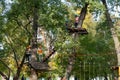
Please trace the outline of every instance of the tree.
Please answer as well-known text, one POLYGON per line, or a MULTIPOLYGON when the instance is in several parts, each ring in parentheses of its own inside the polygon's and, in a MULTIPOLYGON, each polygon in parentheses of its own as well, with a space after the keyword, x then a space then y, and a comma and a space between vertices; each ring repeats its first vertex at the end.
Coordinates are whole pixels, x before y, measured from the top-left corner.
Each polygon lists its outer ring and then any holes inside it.
MULTIPOLYGON (((110 18, 110 14, 109 14, 107 5, 106 0, 102 0, 102 2, 106 10, 105 13, 106 19, 108 23, 109 28, 110 26, 111 35, 114 41, 115 48, 117 56, 118 64, 117 64, 119 68, 120 62, 119 58, 120 60, 120 53, 119 55, 120 49, 119 43, 120 45, 119 39, 116 33, 114 26, 112 22, 112 19, 110 18)), ((119 74, 118 73, 118 75, 119 75, 119 74)), ((120 79, 120 78, 119 77, 119 79, 120 79)))
MULTIPOLYGON (((2 36, 6 36, 6 38, 4 38, 4 42, 9 53, 8 56, 11 60, 13 58, 10 56, 14 56, 13 63, 15 66, 15 74, 13 74, 14 78, 14 80, 17 80, 20 76, 21 71, 23 67, 26 55, 27 50, 27 46, 31 44, 32 50, 35 50, 35 52, 33 52, 33 54, 35 53, 36 54, 36 48, 38 47, 37 40, 37 32, 38 26, 41 27, 45 28, 47 32, 51 31, 55 33, 56 33, 60 30, 59 29, 65 28, 60 26, 64 25, 64 17, 61 17, 67 12, 64 9, 64 5, 60 2, 62 1, 37 1, 39 0, 33 1, 34 0, 28 1, 21 0, 23 1, 21 1, 17 0, 19 1, 14 1, 12 5, 11 4, 11 9, 7 12, 5 13, 6 19, 6 23, 4 23, 2 30, 4 31, 1 33, 5 34, 2 36), (46 14, 50 14, 51 15, 46 15, 46 14), (19 45, 19 48, 15 48, 18 47, 19 45), (18 9, 19 6, 19 11, 18 9), (12 53, 14 54, 9 54, 12 53), (47 20, 47 24, 46 22, 47 20), (12 34, 11 32, 12 30, 12 34), (44 26, 41 26, 42 25, 44 26), (57 27, 59 28, 56 28, 57 27)), ((52 53, 51 53, 44 58, 43 62, 48 60, 49 58, 55 51, 53 49, 52 53)), ((33 62, 36 58, 32 58, 33 62)), ((37 74, 35 74, 36 76, 36 80, 37 78, 37 74)), ((32 56, 36 56, 37 55, 32 55, 32 56)), ((34 72, 36 73, 35 69, 34 72)))
MULTIPOLYGON (((100 6, 102 5, 99 0, 94 1, 92 0, 76 0, 76 2, 73 0, 69 0, 70 6, 67 6, 67 4, 63 3, 59 0, 47 0, 43 1, 35 0, 14 0, 12 4, 10 9, 0 16, 0 23, 2 26, 0 29, 1 30, 0 39, 4 45, 4 50, 0 52, 1 62, 0 66, 3 66, 0 70, 2 73, 0 74, 6 77, 4 78, 9 78, 9 70, 14 79, 14 80, 18 80, 23 74, 30 76, 30 78, 36 80, 41 76, 51 77, 55 76, 57 74, 62 77, 66 78, 67 76, 74 75, 76 79, 77 78, 83 79, 91 79, 99 75, 100 76, 102 75, 102 71, 98 70, 98 75, 91 73, 91 71, 92 70, 97 70, 98 67, 103 66, 101 67, 108 66, 103 69, 101 69, 105 71, 104 74, 105 78, 107 74, 111 74, 109 71, 109 67, 111 64, 115 64, 115 60, 111 59, 112 56, 107 57, 106 55, 110 55, 114 52, 114 48, 111 46, 109 46, 109 44, 113 45, 111 38, 107 38, 111 35, 106 35, 107 31, 106 25, 106 21, 104 20, 100 21, 99 19, 99 24, 91 19, 92 15, 92 13, 95 17, 100 16, 100 15, 104 9, 104 8, 100 6), (41 44, 44 48, 42 52, 44 53, 48 49, 48 53, 44 55, 45 57, 41 60, 41 64, 42 63, 46 62, 52 65, 55 70, 51 71, 50 73, 53 73, 53 76, 48 72, 48 74, 44 73, 39 74, 38 71, 25 64, 24 65, 26 54, 28 51, 28 46, 31 47, 32 55, 31 62, 35 62, 39 61, 37 57, 38 57, 37 50, 41 44), (73 19, 75 10, 72 9, 78 9, 82 12, 80 14, 79 12, 80 18, 79 23, 79 27, 84 27, 89 31, 89 35, 85 36, 77 35, 76 39, 70 35, 66 29, 65 24, 65 16, 68 16, 72 27, 74 23, 73 19), (46 31, 46 36, 47 40, 49 43, 47 49, 44 45, 44 43, 37 43, 38 28, 40 28, 46 31), (91 76, 86 76, 80 77, 78 70, 81 70, 81 73, 86 73, 86 75, 90 75, 91 76), (94 69, 93 68, 93 63, 97 63, 94 65, 99 65, 101 66, 95 66, 94 69), (87 66, 83 66, 85 65, 89 65, 90 69, 87 69, 87 66), (31 74, 27 74, 27 71, 31 71, 31 74), (78 67, 81 65, 82 68, 78 67), (50 58, 52 57, 50 56, 56 56, 54 57, 50 58), (87 73, 89 73, 93 74, 91 75, 87 73), (7 70, 4 69, 7 68, 7 70), (35 76, 35 78, 32 77, 35 76)), ((40 35, 42 35, 41 32, 40 35)))

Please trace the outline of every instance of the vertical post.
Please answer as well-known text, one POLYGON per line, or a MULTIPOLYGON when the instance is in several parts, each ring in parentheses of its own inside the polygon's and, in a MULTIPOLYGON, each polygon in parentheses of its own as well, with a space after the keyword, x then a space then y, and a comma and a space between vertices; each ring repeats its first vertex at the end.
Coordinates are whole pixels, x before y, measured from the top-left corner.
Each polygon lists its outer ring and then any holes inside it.
POLYGON ((84 71, 84 80, 86 79, 85 76, 86 78, 85 74, 85 71, 86 67, 85 69, 86 65, 85 67, 85 61, 83 65, 84 69, 83 67, 84 71))
POLYGON ((101 69, 101 65, 99 63, 98 66, 99 69, 97 73, 98 73, 98 76, 100 80, 102 79, 101 76, 102 78, 101 74, 102 70, 101 69), (100 71, 101 71, 101 72, 100 73, 100 71))
POLYGON ((80 80, 81 80, 82 75, 81 71, 82 73, 82 62, 80 60, 80 80))
POLYGON ((93 61, 93 70, 92 68, 93 72, 93 79, 94 77, 94 69, 95 63, 93 61))
POLYGON ((88 79, 90 80, 90 69, 91 71, 90 66, 90 62, 88 62, 89 74, 89 78, 88 79))

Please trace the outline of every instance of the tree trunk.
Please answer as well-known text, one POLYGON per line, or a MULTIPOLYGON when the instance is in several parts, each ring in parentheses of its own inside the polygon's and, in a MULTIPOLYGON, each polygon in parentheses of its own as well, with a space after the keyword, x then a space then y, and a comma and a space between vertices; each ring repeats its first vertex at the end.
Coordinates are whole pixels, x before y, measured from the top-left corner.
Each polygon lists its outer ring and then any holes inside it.
POLYGON ((31 71, 30 80, 38 80, 38 76, 36 71, 33 69, 31 69, 31 71))
POLYGON ((81 27, 82 27, 83 23, 84 20, 87 12, 88 3, 85 3, 85 6, 82 8, 79 19, 78 28, 81 27))
MULTIPOLYGON (((105 14, 108 24, 109 28, 110 26, 110 32, 111 30, 112 37, 114 41, 115 49, 116 51, 118 64, 117 64, 119 69, 118 70, 120 69, 119 65, 120 67, 120 44, 119 39, 117 35, 114 27, 112 21, 110 17, 110 14, 109 14, 106 2, 106 0, 101 0, 106 9, 105 14)), ((118 75, 119 73, 119 77, 120 76, 119 72, 120 73, 119 71, 118 75)), ((119 80, 120 80, 120 78, 118 79, 119 80)))
MULTIPOLYGON (((33 14, 33 24, 32 28, 33 32, 32 39, 30 44, 32 49, 31 50, 31 62, 33 62, 37 61, 37 56, 36 58, 37 50, 37 36, 38 22, 38 8, 36 7, 34 7, 33 14)), ((32 67, 31 70, 30 80, 39 80, 36 78, 38 78, 36 70, 35 71, 32 67)))
MULTIPOLYGON (((70 74, 72 70, 74 62, 74 58, 75 57, 71 56, 69 58, 69 63, 65 73, 65 76, 60 80, 68 80, 70 76, 70 74)), ((72 54, 73 54, 73 53, 72 52, 72 54)))
POLYGON ((46 79, 48 80, 52 80, 52 77, 51 76, 46 79))

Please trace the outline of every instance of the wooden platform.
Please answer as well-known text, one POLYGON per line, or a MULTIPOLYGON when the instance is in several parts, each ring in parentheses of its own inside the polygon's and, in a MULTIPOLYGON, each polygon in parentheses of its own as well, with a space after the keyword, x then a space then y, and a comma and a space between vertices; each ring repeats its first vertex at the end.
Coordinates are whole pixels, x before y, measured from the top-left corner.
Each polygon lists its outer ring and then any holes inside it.
POLYGON ((41 62, 30 62, 31 67, 38 71, 49 71, 50 68, 48 64, 44 62, 45 63, 41 62))
POLYGON ((68 33, 73 33, 84 34, 88 34, 87 30, 84 28, 68 28, 66 29, 70 32, 68 33))

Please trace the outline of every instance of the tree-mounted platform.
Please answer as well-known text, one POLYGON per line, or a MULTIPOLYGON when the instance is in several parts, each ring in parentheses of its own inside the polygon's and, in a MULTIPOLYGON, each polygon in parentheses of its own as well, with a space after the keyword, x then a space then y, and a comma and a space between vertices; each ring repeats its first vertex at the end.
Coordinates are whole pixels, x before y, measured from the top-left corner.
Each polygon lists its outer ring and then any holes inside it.
POLYGON ((48 64, 44 62, 40 62, 34 61, 35 62, 30 62, 31 67, 38 71, 49 71, 50 69, 49 65, 48 64))
POLYGON ((73 33, 84 34, 88 34, 87 30, 84 28, 69 28, 68 26, 67 31, 68 29, 69 33, 73 33))

